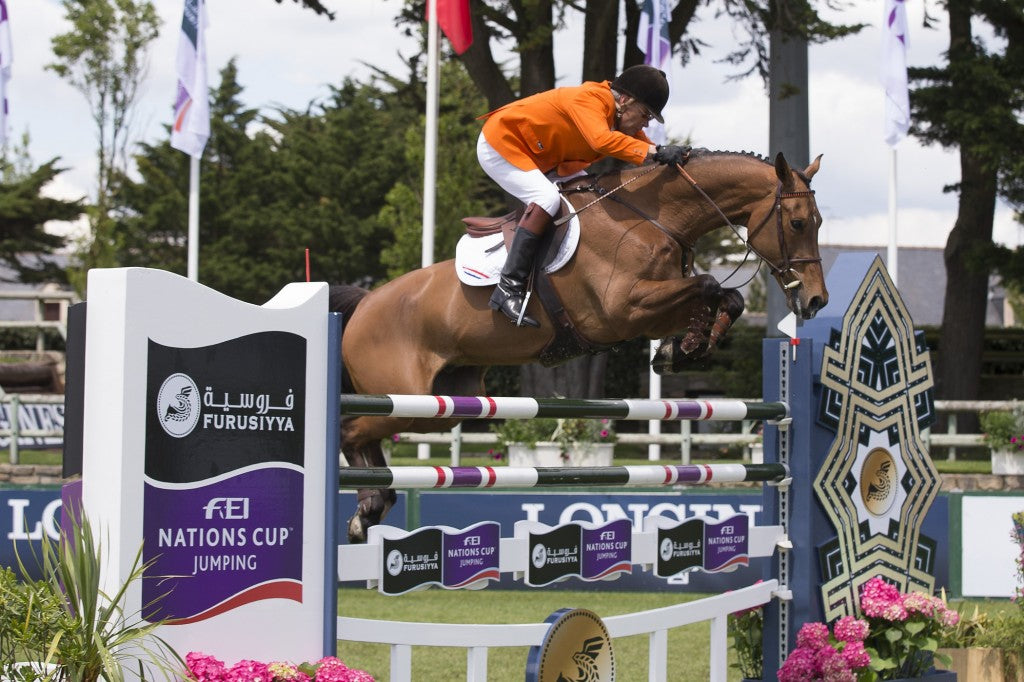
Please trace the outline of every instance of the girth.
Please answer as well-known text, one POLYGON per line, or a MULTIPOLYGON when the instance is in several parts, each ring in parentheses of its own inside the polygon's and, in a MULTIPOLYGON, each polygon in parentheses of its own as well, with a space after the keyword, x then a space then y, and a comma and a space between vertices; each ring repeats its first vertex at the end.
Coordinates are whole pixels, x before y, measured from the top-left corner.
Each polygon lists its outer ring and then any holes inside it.
POLYGON ((619 344, 600 344, 590 341, 581 334, 571 319, 551 281, 550 277, 544 270, 544 265, 553 257, 561 238, 555 239, 556 232, 562 235, 562 230, 549 229, 542 239, 540 253, 535 262, 532 277, 534 291, 552 323, 555 335, 540 353, 539 362, 546 367, 556 366, 581 355, 596 355, 614 348, 619 344))

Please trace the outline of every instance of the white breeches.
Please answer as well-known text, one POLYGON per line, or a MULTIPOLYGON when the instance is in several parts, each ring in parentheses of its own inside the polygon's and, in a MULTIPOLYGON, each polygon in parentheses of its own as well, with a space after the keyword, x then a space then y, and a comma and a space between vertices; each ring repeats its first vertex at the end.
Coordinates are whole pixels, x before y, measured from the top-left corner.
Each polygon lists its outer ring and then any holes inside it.
POLYGON ((500 186, 527 206, 534 202, 552 216, 557 215, 560 207, 560 195, 554 183, 539 168, 525 171, 518 168, 509 162, 489 144, 482 133, 478 137, 477 152, 478 160, 483 170, 500 186))

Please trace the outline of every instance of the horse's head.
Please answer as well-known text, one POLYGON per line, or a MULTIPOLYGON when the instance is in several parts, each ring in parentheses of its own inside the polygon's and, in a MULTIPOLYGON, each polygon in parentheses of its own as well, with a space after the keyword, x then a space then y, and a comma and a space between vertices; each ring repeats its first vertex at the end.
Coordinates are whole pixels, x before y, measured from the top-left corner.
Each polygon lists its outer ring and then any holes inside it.
POLYGON ((803 172, 792 169, 780 152, 775 158, 775 169, 778 182, 773 196, 768 196, 751 211, 747 241, 770 268, 773 276, 785 294, 789 308, 797 315, 805 319, 813 318, 817 312, 827 304, 828 298, 818 245, 818 232, 822 221, 809 183, 820 166, 820 154, 803 172))

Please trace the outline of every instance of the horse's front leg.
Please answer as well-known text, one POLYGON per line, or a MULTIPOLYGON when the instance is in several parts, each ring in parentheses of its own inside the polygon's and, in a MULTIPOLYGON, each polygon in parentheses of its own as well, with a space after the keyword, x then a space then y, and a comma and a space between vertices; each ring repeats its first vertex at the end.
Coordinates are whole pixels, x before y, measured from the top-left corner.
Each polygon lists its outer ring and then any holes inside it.
POLYGON ((709 332, 708 353, 714 350, 722 338, 744 311, 745 306, 744 299, 737 289, 724 289, 715 319, 709 332))

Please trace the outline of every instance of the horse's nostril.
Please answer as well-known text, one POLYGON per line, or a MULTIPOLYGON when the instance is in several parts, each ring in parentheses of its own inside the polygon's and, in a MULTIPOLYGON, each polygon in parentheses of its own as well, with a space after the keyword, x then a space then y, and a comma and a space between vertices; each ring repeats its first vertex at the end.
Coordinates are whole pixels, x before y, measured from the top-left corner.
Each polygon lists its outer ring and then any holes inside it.
POLYGON ((821 296, 814 296, 809 300, 807 308, 810 312, 815 313, 824 307, 826 303, 825 299, 821 296))

